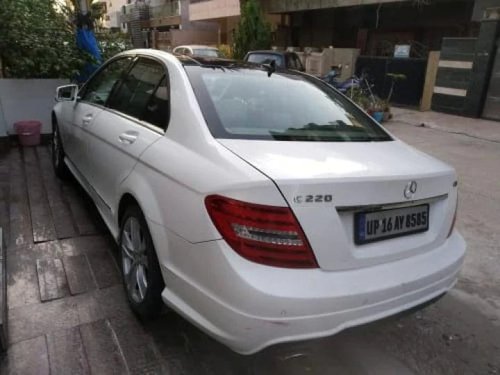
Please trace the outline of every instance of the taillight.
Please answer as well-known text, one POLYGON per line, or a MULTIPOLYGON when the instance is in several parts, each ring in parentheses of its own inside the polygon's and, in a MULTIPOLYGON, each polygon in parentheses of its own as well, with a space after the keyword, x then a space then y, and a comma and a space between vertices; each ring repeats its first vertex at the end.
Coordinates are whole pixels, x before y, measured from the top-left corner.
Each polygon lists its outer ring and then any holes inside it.
POLYGON ((265 265, 289 268, 318 268, 317 262, 308 242, 300 226, 290 208, 262 205, 244 202, 217 195, 206 196, 205 203, 208 212, 215 226, 226 241, 238 254, 251 261, 265 265))

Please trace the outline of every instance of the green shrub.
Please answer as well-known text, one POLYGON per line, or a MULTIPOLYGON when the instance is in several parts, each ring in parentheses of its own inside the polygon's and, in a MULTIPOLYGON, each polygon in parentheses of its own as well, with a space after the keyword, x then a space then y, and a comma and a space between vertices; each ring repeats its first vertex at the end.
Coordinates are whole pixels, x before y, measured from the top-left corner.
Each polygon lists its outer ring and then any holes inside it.
POLYGON ((57 6, 55 0, 0 0, 0 57, 2 61, 2 72, 4 76, 15 78, 68 78, 74 76, 89 59, 89 55, 77 49, 74 29, 63 9, 57 6))
POLYGON ((256 0, 246 0, 241 6, 241 14, 240 21, 236 30, 234 40, 234 48, 233 53, 235 58, 242 60, 248 51, 262 49, 269 49, 271 45, 271 25, 265 20, 259 4, 256 0))

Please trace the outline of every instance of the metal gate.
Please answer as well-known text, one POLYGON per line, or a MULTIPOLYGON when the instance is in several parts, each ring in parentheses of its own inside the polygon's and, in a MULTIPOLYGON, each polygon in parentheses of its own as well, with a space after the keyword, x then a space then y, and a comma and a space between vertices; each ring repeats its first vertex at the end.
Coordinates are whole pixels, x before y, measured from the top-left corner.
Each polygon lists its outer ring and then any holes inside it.
POLYGON ((356 63, 356 74, 360 75, 362 71, 366 72, 374 84, 373 92, 382 98, 386 98, 390 90, 392 80, 388 75, 389 73, 404 74, 406 79, 398 82, 395 86, 391 102, 411 106, 419 106, 422 96, 427 64, 427 59, 417 58, 406 58, 359 56, 356 63))
POLYGON ((482 117, 495 120, 500 120, 500 38, 497 43, 497 50, 495 59, 491 75, 490 80, 489 86, 483 110, 482 117))

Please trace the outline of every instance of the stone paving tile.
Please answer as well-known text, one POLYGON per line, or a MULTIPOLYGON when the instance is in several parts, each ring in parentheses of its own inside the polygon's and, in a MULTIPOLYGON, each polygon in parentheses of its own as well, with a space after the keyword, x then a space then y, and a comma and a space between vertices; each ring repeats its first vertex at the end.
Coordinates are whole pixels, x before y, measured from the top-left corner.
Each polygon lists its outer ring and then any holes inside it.
POLYGON ((21 247, 9 247, 7 250, 7 288, 8 304, 9 308, 13 308, 21 306, 40 302, 40 296, 36 264, 36 259, 51 259, 63 256, 62 248, 57 241, 53 241, 37 244, 26 245, 21 247))
POLYGON ((62 189, 61 183, 56 177, 52 168, 50 152, 48 147, 41 146, 36 148, 36 152, 42 172, 42 180, 46 190, 48 203, 52 214, 53 221, 57 236, 58 239, 65 238, 74 237, 78 235, 70 208, 62 189))
POLYGON ((7 256, 7 292, 8 308, 13 308, 21 306, 40 302, 40 297, 37 273, 36 270, 36 263, 33 258, 27 255, 26 252, 21 252, 15 257, 11 255, 7 256))
POLYGON ((51 259, 37 259, 36 264, 40 294, 40 298, 42 302, 48 301, 64 297, 69 294, 69 290, 63 265, 61 259, 57 258, 51 259))
POLYGON ((86 352, 87 358, 91 373, 96 374, 103 374, 116 375, 128 373, 128 369, 125 362, 115 334, 108 320, 101 320, 82 325, 79 327, 86 352))
POLYGON ((77 255, 73 256, 62 257, 63 263, 70 291, 72 295, 81 294, 96 288, 96 283, 92 275, 86 255, 77 255))
POLYGON ((50 374, 48 353, 45 336, 38 336, 38 337, 16 343, 10 346, 5 358, 4 361, 0 361, 0 374, 5 375, 48 375, 50 374))
POLYGON ((99 288, 104 288, 118 284, 121 284, 121 275, 115 260, 112 256, 108 250, 103 252, 90 252, 88 255, 88 259, 94 276, 98 284, 99 288))
POLYGON ((135 318, 135 317, 131 310, 126 297, 123 285, 119 284, 108 288, 97 290, 94 295, 96 300, 103 312, 103 316, 108 317, 114 317, 120 319, 131 319, 135 318))
POLYGON ((85 254, 92 252, 99 252, 108 251, 108 249, 116 250, 116 246, 111 236, 107 235, 92 235, 88 236, 82 236, 61 240, 60 244, 62 247, 65 256, 69 256, 85 254))
POLYGON ((109 318, 111 327, 114 331, 130 374, 163 374, 167 371, 165 366, 162 362, 161 356, 150 337, 144 330, 136 318, 109 318))
POLYGON ((86 356, 84 347, 80 333, 79 327, 74 327, 72 328, 53 332, 47 335, 47 342, 50 364, 51 375, 59 375, 72 374, 70 375, 90 374, 90 371, 86 356))
POLYGON ((26 184, 23 161, 21 156, 21 152, 17 147, 9 152, 10 172, 9 197, 9 214, 10 220, 9 247, 22 246, 33 243, 33 239, 29 206, 27 189, 26 184))
POLYGON ((58 241, 50 241, 41 243, 34 244, 32 243, 27 245, 14 247, 10 246, 6 249, 10 257, 18 257, 21 253, 23 257, 24 256, 34 256, 34 259, 48 259, 58 257, 62 257, 64 254, 63 249, 58 241))
POLYGON ((41 175, 40 166, 37 159, 34 148, 23 148, 24 161, 30 208, 32 224, 33 236, 34 242, 43 242, 53 240, 57 238, 51 212, 47 198, 47 194, 44 187, 41 175))
POLYGON ((88 293, 77 296, 64 298, 47 302, 13 308, 8 310, 9 332, 9 343, 14 343, 62 329, 68 329, 79 325, 104 318, 103 312, 100 308, 96 299, 92 293, 88 293))

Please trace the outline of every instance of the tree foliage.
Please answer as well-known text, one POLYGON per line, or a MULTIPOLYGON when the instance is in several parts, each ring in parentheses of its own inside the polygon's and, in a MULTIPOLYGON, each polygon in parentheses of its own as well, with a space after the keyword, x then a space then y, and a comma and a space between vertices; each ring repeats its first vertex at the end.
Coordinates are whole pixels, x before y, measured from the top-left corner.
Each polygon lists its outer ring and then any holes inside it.
POLYGON ((234 38, 234 57, 240 59, 244 57, 248 51, 260 49, 269 49, 271 44, 271 26, 264 18, 262 11, 259 4, 256 0, 247 0, 241 3, 241 17, 234 38))
POLYGON ((56 4, 56 0, 0 0, 0 51, 4 76, 16 78, 68 78, 74 75, 90 57, 76 47, 74 28, 69 21, 69 14, 56 4))
MULTIPOLYGON (((94 62, 92 56, 78 49, 76 43, 76 27, 73 22, 78 11, 78 1, 73 1, 73 9, 66 7, 56 0, 0 0, 0 55, 3 76, 14 78, 74 78, 86 64, 94 62)), ((122 34, 97 33, 97 39, 101 47, 104 60, 123 50, 130 48, 130 43, 128 37, 122 34)))
POLYGON ((112 33, 108 32, 102 33, 96 33, 96 39, 98 40, 102 56, 104 62, 118 53, 133 48, 129 35, 121 33, 115 32, 112 33))

